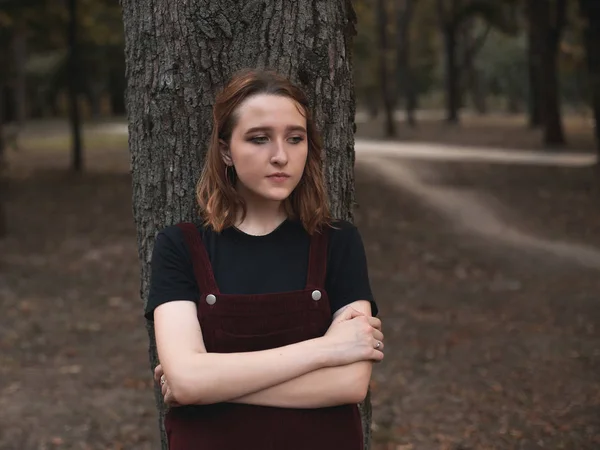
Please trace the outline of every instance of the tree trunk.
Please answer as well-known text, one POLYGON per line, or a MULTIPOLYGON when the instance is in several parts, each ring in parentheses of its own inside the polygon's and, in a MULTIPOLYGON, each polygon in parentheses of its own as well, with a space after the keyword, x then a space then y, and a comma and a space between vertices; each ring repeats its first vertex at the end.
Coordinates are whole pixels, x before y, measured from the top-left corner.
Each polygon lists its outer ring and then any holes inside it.
POLYGON ((542 122, 541 117, 541 57, 541 52, 542 44, 540 34, 540 27, 536 26, 535 7, 535 0, 528 0, 526 6, 526 13, 528 20, 528 57, 529 107, 529 123, 530 127, 535 128, 540 126, 542 122))
MULTIPOLYGON (((129 125, 129 145, 132 163, 133 209, 141 266, 141 297, 147 302, 150 262, 155 233, 167 225, 196 218, 195 185, 205 158, 205 150, 210 137, 214 96, 234 72, 245 67, 270 67, 291 78, 305 89, 313 106, 316 121, 322 132, 325 151, 325 173, 334 217, 351 220, 354 201, 354 123, 355 105, 352 71, 352 43, 356 18, 350 0, 289 2, 281 0, 237 2, 233 0, 122 0, 126 43, 127 105, 129 125)), ((150 368, 157 363, 153 328, 148 322, 150 368)), ((164 410, 159 388, 155 396, 160 413, 162 448, 167 448, 163 425, 164 410)), ((367 448, 370 442, 369 401, 362 405, 367 448)))
POLYGON ((476 37, 475 32, 475 20, 469 19, 464 22, 461 27, 461 31, 460 44, 462 61, 458 70, 458 75, 460 86, 459 102, 461 106, 465 106, 467 97, 470 96, 474 109, 478 114, 483 115, 487 113, 487 108, 485 91, 479 71, 476 66, 475 61, 476 55, 484 44, 489 32, 489 28, 484 32, 476 37))
POLYGON ((68 70, 69 114, 71 126, 72 138, 72 169, 77 172, 81 171, 83 167, 83 161, 81 135, 81 120, 78 99, 79 94, 81 91, 81 82, 78 51, 77 22, 77 6, 78 0, 68 0, 69 19, 68 28, 68 45, 69 49, 68 60, 68 70))
POLYGON ((592 107, 594 112, 596 145, 598 156, 598 165, 600 168, 600 4, 595 0, 580 0, 580 13, 582 17, 587 23, 584 32, 584 43, 586 50, 588 73, 592 98, 592 107))
POLYGON ((565 144, 561 115, 559 85, 557 61, 560 39, 565 18, 566 0, 532 0, 532 15, 533 21, 531 25, 538 28, 541 38, 540 57, 541 61, 540 72, 540 102, 544 144, 550 147, 557 147, 565 144))
POLYGON ((394 113, 396 102, 391 87, 388 70, 389 70, 387 58, 388 58, 388 15, 386 9, 386 4, 385 0, 377 0, 377 20, 379 31, 378 35, 379 39, 379 65, 380 85, 382 100, 384 107, 385 118, 384 135, 387 137, 392 137, 396 135, 396 130, 394 117, 394 113))
POLYGON ((459 119, 458 113, 460 101, 460 95, 459 76, 457 64, 457 42, 456 29, 453 24, 447 24, 444 29, 445 67, 446 107, 447 113, 446 121, 450 123, 458 123, 459 119))
POLYGON ((411 127, 416 126, 415 112, 417 104, 417 93, 411 66, 410 27, 416 0, 404 0, 401 7, 397 9, 396 25, 397 29, 396 32, 397 40, 396 44, 397 52, 396 71, 397 95, 404 94, 404 98, 407 122, 411 127))

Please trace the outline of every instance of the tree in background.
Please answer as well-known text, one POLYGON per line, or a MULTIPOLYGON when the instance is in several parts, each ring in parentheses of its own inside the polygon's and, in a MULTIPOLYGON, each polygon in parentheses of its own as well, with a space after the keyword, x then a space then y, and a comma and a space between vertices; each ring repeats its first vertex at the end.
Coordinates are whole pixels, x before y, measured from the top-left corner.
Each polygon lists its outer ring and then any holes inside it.
POLYGON ((411 59, 412 50, 411 39, 410 26, 413 21, 414 13, 417 0, 401 0, 396 7, 396 75, 395 79, 396 85, 396 101, 402 96, 404 99, 404 104, 406 112, 407 122, 413 128, 416 124, 415 112, 417 107, 417 89, 411 59))
POLYGON ((559 146, 564 145, 565 141, 561 117, 558 65, 558 54, 561 37, 566 21, 566 0, 528 0, 527 8, 530 27, 535 28, 531 33, 539 42, 534 42, 535 53, 532 57, 539 61, 533 64, 534 70, 533 77, 538 79, 534 81, 532 92, 536 92, 536 84, 539 85, 539 91, 533 95, 534 101, 539 102, 538 106, 540 113, 541 123, 543 127, 544 144, 548 146, 559 146))
MULTIPOLYGON (((318 1, 288 2, 281 0, 241 3, 231 0, 212 1, 164 0, 122 0, 127 71, 127 105, 129 124, 129 142, 132 161, 133 209, 137 230, 143 298, 147 298, 150 260, 156 232, 167 225, 196 218, 195 185, 204 161, 206 146, 211 132, 212 106, 216 92, 235 71, 248 67, 268 67, 276 70, 300 84, 308 94, 324 141, 326 165, 325 172, 334 217, 351 219, 354 200, 354 115, 355 109, 352 74, 352 45, 356 18, 350 1, 318 1)), ((368 398, 362 407, 367 445, 370 440, 370 403, 368 398)), ((153 327, 148 323, 151 368, 157 364, 153 327)), ((162 413, 162 397, 157 389, 157 404, 162 413)), ((163 449, 167 445, 162 431, 163 449)))
POLYGON ((510 20, 513 14, 514 3, 510 0, 436 0, 436 6, 439 24, 443 39, 444 68, 446 99, 446 120, 451 123, 457 123, 459 119, 459 109, 461 105, 461 82, 465 67, 470 67, 477 53, 484 43, 489 31, 492 26, 507 32, 512 32, 514 27, 510 20), (464 27, 469 25, 474 17, 481 17, 487 25, 479 36, 473 37, 467 32, 465 37, 464 27), (459 57, 462 49, 462 61, 459 57))
POLYGON ((378 115, 380 102, 381 101, 380 94, 378 73, 377 54, 373 49, 377 48, 376 23, 374 11, 370 2, 363 0, 355 0, 353 3, 356 13, 357 19, 357 34, 354 40, 353 51, 354 62, 353 69, 353 76, 355 84, 356 94, 357 101, 361 103, 367 110, 371 119, 373 119, 378 115))
POLYGON ((542 75, 542 62, 541 58, 542 48, 544 44, 543 38, 540 34, 542 30, 540 27, 534 26, 535 18, 534 1, 527 0, 525 8, 527 20, 528 53, 528 57, 529 103, 529 125, 533 128, 538 127, 542 124, 541 111, 541 104, 542 88, 540 82, 542 75))
POLYGON ((81 88, 81 69, 79 61, 78 24, 79 20, 78 15, 77 0, 68 0, 68 9, 69 17, 67 31, 68 58, 67 69, 69 100, 69 117, 71 126, 72 138, 72 169, 77 172, 83 171, 83 152, 81 136, 81 117, 78 99, 81 88))
POLYGON ((586 51, 587 64, 589 76, 592 100, 591 101, 595 119, 595 135, 598 153, 600 158, 600 3, 596 0, 579 0, 580 14, 585 22, 585 26, 583 34, 586 51))
POLYGON ((395 99, 396 93, 394 92, 393 85, 390 81, 389 64, 388 60, 390 55, 388 24, 388 13, 385 0, 377 0, 378 49, 379 61, 379 84, 381 91, 381 97, 384 108, 385 117, 384 134, 387 137, 392 137, 396 135, 395 119, 394 115, 396 103, 395 99))
POLYGON ((9 143, 16 147, 18 128, 13 128, 10 134, 6 127, 7 122, 16 121, 20 125, 25 118, 24 105, 19 102, 24 102, 24 91, 25 87, 22 78, 24 68, 25 26, 25 14, 28 7, 38 6, 36 0, 28 0, 21 2, 14 0, 3 0, 0 4, 0 66, 4 69, 0 73, 0 238, 5 236, 7 232, 7 218, 5 205, 7 193, 8 178, 7 174, 8 170, 6 155, 7 148, 9 143), (12 86, 15 97, 16 106, 11 112, 7 102, 7 94, 12 86))
POLYGON ((515 36, 509 36, 497 30, 491 30, 475 62, 482 81, 488 94, 496 99, 502 100, 508 113, 516 113, 521 111, 529 104, 525 102, 529 94, 528 75, 527 38, 523 32, 515 36))

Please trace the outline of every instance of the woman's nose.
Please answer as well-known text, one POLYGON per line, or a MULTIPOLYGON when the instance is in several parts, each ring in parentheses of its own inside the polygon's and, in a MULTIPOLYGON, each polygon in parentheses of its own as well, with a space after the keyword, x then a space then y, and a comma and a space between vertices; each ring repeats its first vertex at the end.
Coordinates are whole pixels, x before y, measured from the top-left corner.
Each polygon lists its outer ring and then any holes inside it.
POLYGON ((288 160, 288 157, 284 142, 277 140, 274 144, 274 152, 272 156, 271 161, 273 163, 280 164, 278 165, 286 164, 288 160))

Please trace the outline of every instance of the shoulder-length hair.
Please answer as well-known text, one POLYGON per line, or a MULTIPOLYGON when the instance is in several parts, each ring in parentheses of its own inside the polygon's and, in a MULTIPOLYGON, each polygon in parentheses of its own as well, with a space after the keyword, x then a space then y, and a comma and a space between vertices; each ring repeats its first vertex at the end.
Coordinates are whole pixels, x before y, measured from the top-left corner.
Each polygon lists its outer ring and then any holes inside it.
POLYGON ((306 95, 296 86, 284 77, 272 71, 260 70, 245 70, 235 75, 217 96, 213 109, 213 127, 204 167, 196 189, 196 193, 201 215, 207 225, 218 232, 230 226, 234 226, 240 210, 244 219, 247 211, 245 202, 235 188, 235 170, 228 170, 220 150, 220 140, 230 144, 232 133, 238 121, 237 108, 247 99, 258 94, 266 94, 287 97, 296 102, 300 111, 306 119, 307 129, 308 152, 306 164, 299 184, 284 202, 284 208, 289 217, 300 221, 307 232, 311 234, 325 225, 331 225, 331 218, 322 168, 322 142, 312 117, 306 95))

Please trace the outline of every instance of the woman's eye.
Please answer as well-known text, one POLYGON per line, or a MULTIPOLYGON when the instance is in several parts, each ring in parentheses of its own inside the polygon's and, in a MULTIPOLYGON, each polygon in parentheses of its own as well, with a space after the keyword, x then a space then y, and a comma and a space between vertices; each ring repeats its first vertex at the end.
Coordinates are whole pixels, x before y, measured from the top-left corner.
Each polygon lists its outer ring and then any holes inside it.
POLYGON ((250 139, 250 141, 256 144, 263 144, 267 142, 268 142, 268 137, 264 136, 255 136, 250 139))
POLYGON ((304 141, 304 137, 300 136, 295 136, 293 137, 292 137, 288 140, 293 144, 298 144, 304 141))

